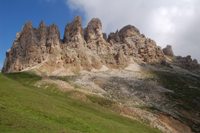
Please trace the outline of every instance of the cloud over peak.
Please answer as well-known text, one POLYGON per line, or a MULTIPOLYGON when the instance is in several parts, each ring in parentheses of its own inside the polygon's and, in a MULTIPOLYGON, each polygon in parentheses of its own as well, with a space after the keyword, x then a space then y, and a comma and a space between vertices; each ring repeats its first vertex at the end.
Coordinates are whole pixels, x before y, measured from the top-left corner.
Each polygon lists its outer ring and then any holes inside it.
POLYGON ((80 11, 84 14, 87 21, 94 17, 98 17, 102 20, 104 31, 108 33, 124 26, 128 24, 134 25, 139 28, 141 32, 145 34, 151 38, 156 40, 160 46, 164 47, 167 43, 173 45, 176 54, 185 55, 190 54, 199 60, 200 60, 200 40, 199 36, 200 30, 198 27, 200 20, 200 11, 198 8, 200 4, 200 1, 196 0, 180 0, 176 1, 172 0, 153 0, 149 1, 141 0, 95 0, 67 0, 67 3, 70 8, 75 11, 80 11))

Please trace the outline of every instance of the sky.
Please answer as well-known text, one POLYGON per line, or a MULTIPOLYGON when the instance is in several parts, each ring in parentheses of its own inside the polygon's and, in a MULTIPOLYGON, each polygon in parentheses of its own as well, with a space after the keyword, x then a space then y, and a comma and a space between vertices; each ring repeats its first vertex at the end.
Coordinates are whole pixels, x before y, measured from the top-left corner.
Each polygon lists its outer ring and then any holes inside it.
POLYGON ((103 30, 108 34, 121 28, 126 25, 130 24, 135 26, 148 37, 156 41, 159 46, 164 47, 168 44, 172 45, 173 48, 176 55, 183 55, 181 56, 191 55, 200 61, 200 30, 199 26, 200 22, 200 0, 129 0, 0 0, 0 68, 3 64, 6 50, 11 47, 17 32, 19 32, 27 21, 32 21, 33 26, 37 27, 41 20, 44 20, 47 25, 54 23, 58 25, 62 36, 63 34, 65 25, 71 21, 74 17, 78 15, 82 17, 84 27, 90 19, 94 17, 100 18, 103 24, 103 30))

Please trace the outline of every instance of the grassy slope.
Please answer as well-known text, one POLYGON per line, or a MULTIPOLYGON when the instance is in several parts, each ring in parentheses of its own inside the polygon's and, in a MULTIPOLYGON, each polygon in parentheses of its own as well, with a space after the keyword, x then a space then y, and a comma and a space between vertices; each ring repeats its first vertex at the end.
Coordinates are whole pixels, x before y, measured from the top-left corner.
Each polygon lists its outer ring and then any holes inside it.
POLYGON ((42 89, 34 87, 30 85, 41 78, 27 74, 20 73, 22 74, 12 74, 7 76, 0 74, 0 132, 5 133, 9 132, 18 133, 46 133, 44 132, 53 133, 80 133, 84 132, 91 133, 158 133, 159 131, 151 128, 147 126, 136 121, 131 120, 123 117, 104 108, 96 104, 83 102, 69 98, 68 94, 53 90, 49 89, 42 89))

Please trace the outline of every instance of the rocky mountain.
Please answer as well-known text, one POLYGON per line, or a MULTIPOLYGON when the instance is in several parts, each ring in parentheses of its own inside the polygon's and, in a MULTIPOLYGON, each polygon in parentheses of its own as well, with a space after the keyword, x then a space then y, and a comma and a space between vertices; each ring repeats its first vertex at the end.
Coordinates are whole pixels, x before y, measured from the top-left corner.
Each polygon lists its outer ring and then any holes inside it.
POLYGON ((83 29, 81 18, 76 16, 73 21, 66 25, 63 38, 61 40, 59 28, 54 24, 47 27, 43 21, 39 24, 38 28, 34 28, 30 22, 25 24, 21 32, 17 33, 13 46, 6 53, 6 57, 2 72, 5 73, 10 73, 28 71, 34 72, 42 77, 42 80, 37 82, 35 86, 39 87, 44 85, 53 84, 62 90, 68 89, 83 92, 87 95, 93 94, 112 101, 117 104, 113 110, 121 114, 147 123, 166 133, 185 133, 200 132, 200 105, 198 101, 200 100, 200 66, 197 60, 193 59, 189 56, 184 57, 176 56, 173 51, 172 46, 168 45, 164 48, 159 47, 154 40, 148 38, 135 27, 131 25, 124 26, 121 30, 111 33, 107 36, 102 30, 102 24, 99 18, 93 18, 84 29, 83 29))
MULTIPOLYGON (((26 70, 35 69, 39 70, 44 73, 53 74, 74 73, 83 70, 101 69, 103 65, 109 68, 123 68, 132 62, 136 62, 140 64, 145 63, 153 64, 162 62, 166 60, 165 55, 170 56, 174 56, 173 52, 170 46, 162 50, 161 47, 157 46, 156 42, 146 37, 134 26, 128 25, 124 27, 118 31, 111 33, 107 37, 105 33, 102 32, 102 25, 101 21, 97 18, 93 18, 88 24, 86 28, 82 27, 81 17, 75 17, 71 23, 67 24, 65 30, 63 39, 60 38, 60 33, 58 27, 54 24, 47 27, 43 21, 39 24, 38 28, 34 28, 30 22, 26 23, 23 28, 21 32, 17 33, 15 41, 13 42, 13 46, 6 53, 6 58, 2 72, 6 73, 24 71, 26 70)), ((192 64, 198 64, 197 62, 193 61, 192 64)), ((181 62, 189 63, 191 62, 185 62, 181 60, 181 62)))
MULTIPOLYGON (((99 69, 103 66, 110 68, 123 68, 132 62, 136 62, 140 64, 145 63, 153 64, 162 62, 167 60, 165 56, 174 56, 171 46, 168 46, 162 50, 161 47, 157 46, 156 42, 146 37, 134 26, 128 25, 124 27, 118 31, 111 33, 107 37, 105 33, 102 32, 102 23, 98 18, 94 18, 88 23, 87 27, 83 29, 82 24, 81 18, 77 16, 71 23, 67 24, 65 30, 63 39, 60 38, 60 33, 58 27, 54 24, 47 27, 44 22, 40 23, 38 28, 34 28, 30 22, 26 23, 23 28, 21 32, 17 33, 15 41, 13 42, 13 46, 7 51, 4 66, 2 71, 5 73, 22 71, 26 70, 35 69, 42 71, 40 72, 56 75, 70 73, 74 73, 82 70, 86 70, 99 69)), ((194 68, 199 67, 197 60, 191 61, 190 59, 178 57, 177 59, 179 63, 177 63, 183 65, 187 68, 194 68)))

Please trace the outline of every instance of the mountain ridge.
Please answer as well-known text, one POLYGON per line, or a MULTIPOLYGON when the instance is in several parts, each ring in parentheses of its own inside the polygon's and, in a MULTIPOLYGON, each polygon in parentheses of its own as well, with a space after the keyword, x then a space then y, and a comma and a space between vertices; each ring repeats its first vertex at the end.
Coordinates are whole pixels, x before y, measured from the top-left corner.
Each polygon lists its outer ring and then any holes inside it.
MULTIPOLYGON (((102 24, 99 18, 93 18, 84 29, 82 26, 82 22, 81 17, 77 16, 72 22, 66 25, 63 39, 61 39, 60 34, 58 27, 54 24, 47 27, 43 21, 39 24, 38 28, 34 28, 31 22, 27 22, 24 26, 21 32, 17 33, 15 41, 13 42, 13 46, 6 53, 6 57, 2 71, 2 72, 6 73, 24 71, 37 68, 38 70, 51 75, 59 75, 65 73, 75 73, 84 70, 100 69, 105 65, 108 69, 117 68, 123 68, 127 66, 133 62, 140 64, 166 64, 168 62, 166 56, 174 57, 174 54, 170 54, 169 55, 169 51, 173 53, 171 46, 165 48, 164 51, 157 45, 155 41, 149 38, 145 37, 145 35, 140 33, 140 32, 135 26, 129 25, 125 26, 121 29, 115 32, 111 32, 108 36, 102 31, 102 24)), ((186 58, 182 57, 178 57, 177 60, 181 67, 184 63, 187 69, 194 68, 199 68, 198 60, 192 60, 190 56, 186 58)))

